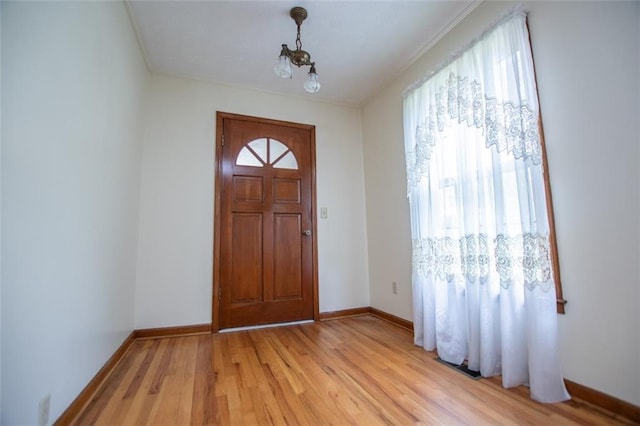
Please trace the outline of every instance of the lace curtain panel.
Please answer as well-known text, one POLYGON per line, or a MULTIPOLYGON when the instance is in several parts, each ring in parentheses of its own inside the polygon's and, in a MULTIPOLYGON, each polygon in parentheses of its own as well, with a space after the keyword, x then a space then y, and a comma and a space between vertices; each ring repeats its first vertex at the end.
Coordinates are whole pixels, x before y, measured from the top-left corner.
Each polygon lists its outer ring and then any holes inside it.
POLYGON ((466 359, 469 367, 485 376, 501 375, 505 387, 529 385, 532 398, 542 402, 554 402, 570 399, 563 382, 558 350, 556 298, 549 244, 549 228, 543 175, 537 92, 525 13, 515 13, 505 18, 462 53, 426 80, 418 83, 405 94, 404 107, 405 149, 413 245, 413 302, 415 343, 430 351, 437 348, 440 358, 459 365, 466 359))

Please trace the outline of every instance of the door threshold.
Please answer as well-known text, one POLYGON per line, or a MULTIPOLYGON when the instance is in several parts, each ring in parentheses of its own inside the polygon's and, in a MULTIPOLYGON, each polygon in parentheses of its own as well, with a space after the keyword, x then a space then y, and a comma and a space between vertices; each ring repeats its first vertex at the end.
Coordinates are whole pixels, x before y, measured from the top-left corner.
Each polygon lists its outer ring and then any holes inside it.
POLYGON ((226 333, 231 332, 251 330, 265 328, 269 328, 286 326, 306 324, 313 323, 315 320, 301 320, 303 321, 298 321, 278 323, 250 326, 236 327, 232 328, 222 329, 217 332, 221 333, 226 333))

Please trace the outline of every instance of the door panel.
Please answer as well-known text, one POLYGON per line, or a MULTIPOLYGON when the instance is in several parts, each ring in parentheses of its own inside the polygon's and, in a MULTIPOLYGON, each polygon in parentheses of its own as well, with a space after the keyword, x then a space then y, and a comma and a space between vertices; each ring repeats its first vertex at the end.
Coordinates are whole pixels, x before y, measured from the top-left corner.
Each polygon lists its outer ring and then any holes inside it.
POLYGON ((216 229, 216 256, 214 281, 214 330, 217 316, 218 328, 223 328, 312 319, 317 313, 317 297, 314 223, 315 211, 313 207, 315 166, 313 127, 233 115, 218 115, 218 125, 222 127, 223 146, 217 147, 218 163, 216 193, 217 206, 216 229))
POLYGON ((301 203, 300 180, 290 179, 280 179, 276 178, 274 181, 274 202, 279 203, 301 203))
POLYGON ((233 304, 259 302, 263 301, 262 290, 262 278, 263 274, 261 249, 262 245, 262 215, 257 213, 237 213, 233 215, 231 253, 231 274, 234 278, 234 285, 230 287, 230 299, 233 304))
POLYGON ((274 247, 274 278, 273 283, 274 287, 273 296, 274 300, 299 299, 303 297, 302 286, 302 256, 301 245, 302 247, 301 237, 302 233, 300 215, 284 214, 276 214, 274 219, 274 240, 279 242, 274 247))
POLYGON ((245 201, 250 202, 263 202, 264 197, 263 186, 263 181, 262 177, 242 176, 234 176, 233 182, 234 182, 233 190, 234 196, 234 201, 239 202, 245 201))

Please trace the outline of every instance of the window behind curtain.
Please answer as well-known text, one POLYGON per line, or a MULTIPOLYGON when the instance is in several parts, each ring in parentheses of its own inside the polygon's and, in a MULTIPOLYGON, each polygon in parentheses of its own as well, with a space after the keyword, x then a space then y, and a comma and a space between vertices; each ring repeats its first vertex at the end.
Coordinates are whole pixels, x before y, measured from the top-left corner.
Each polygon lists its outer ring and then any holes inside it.
POLYGON ((516 13, 504 19, 430 77, 416 84, 405 94, 404 111, 405 148, 413 246, 413 291, 415 343, 429 350, 437 348, 439 357, 458 365, 467 360, 470 369, 480 371, 484 377, 501 374, 504 387, 529 384, 533 399, 545 402, 555 402, 569 398, 562 380, 557 343, 556 295, 560 295, 559 280, 554 279, 554 245, 548 186, 545 176, 545 157, 533 63, 525 15, 516 13))

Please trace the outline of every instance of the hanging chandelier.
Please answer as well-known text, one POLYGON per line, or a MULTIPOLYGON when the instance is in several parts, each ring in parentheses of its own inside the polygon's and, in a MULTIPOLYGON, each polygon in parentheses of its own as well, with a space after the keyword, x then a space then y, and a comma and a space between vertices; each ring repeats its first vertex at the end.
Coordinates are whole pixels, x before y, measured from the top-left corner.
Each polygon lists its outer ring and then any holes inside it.
POLYGON ((297 25, 296 49, 292 50, 288 48, 287 44, 282 44, 282 49, 279 56, 278 61, 274 68, 275 74, 282 78, 292 78, 293 71, 291 65, 292 64, 298 67, 305 66, 310 66, 307 79, 304 85, 304 89, 310 93, 315 93, 319 90, 321 86, 319 82, 315 67, 315 62, 311 62, 310 54, 302 49, 302 44, 300 38, 300 30, 302 23, 307 17, 307 10, 301 7, 295 7, 290 10, 290 15, 297 25))

